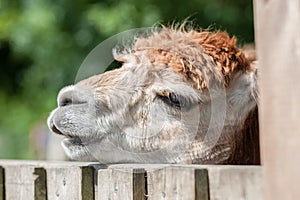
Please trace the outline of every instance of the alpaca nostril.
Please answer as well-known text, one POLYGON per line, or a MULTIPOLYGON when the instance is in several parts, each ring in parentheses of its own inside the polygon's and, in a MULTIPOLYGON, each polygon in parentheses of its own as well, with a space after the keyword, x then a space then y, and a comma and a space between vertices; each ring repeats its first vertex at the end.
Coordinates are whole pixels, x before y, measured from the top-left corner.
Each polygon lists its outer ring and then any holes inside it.
POLYGON ((77 95, 75 94, 65 93, 67 94, 63 94, 59 99, 59 103, 58 103, 60 107, 68 106, 70 105, 83 104, 88 102, 86 101, 77 95))
POLYGON ((73 86, 69 86, 61 90, 58 96, 58 106, 63 107, 71 105, 84 104, 88 102, 90 98, 90 94, 89 92, 82 89, 77 88, 73 86))
POLYGON ((62 106, 67 106, 72 104, 72 99, 68 98, 64 98, 60 103, 61 104, 58 106, 64 107, 62 106))

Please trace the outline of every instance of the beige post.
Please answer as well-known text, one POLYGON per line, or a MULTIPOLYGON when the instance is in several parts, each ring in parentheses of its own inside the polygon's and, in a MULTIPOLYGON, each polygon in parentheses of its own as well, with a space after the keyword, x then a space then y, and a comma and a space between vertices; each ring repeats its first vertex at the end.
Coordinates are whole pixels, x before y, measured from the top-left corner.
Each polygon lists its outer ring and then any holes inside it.
POLYGON ((264 199, 269 200, 291 200, 300 199, 300 0, 254 0, 255 22, 255 34, 260 76, 260 91, 261 95, 260 104, 260 123, 261 153, 263 167, 264 181, 263 185, 264 189, 264 199))

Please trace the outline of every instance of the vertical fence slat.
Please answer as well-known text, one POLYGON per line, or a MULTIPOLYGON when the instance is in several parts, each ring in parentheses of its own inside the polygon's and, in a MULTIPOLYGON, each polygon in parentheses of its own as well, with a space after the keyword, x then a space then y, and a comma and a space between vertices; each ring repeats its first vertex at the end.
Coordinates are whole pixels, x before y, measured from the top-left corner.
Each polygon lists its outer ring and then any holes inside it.
POLYGON ((60 165, 55 165, 47 168, 47 193, 48 199, 62 199, 83 200, 94 200, 94 185, 93 172, 93 168, 88 166, 70 166, 62 164, 60 165))
POLYGON ((98 200, 105 200, 109 199, 114 200, 112 199, 119 200, 117 199, 128 200, 140 200, 145 199, 145 192, 146 194, 145 185, 146 185, 145 180, 145 170, 138 168, 134 169, 129 167, 127 168, 99 170, 98 173, 98 200))
POLYGON ((203 200, 201 198, 208 199, 207 189, 208 189, 207 182, 208 184, 207 177, 207 170, 203 169, 198 169, 196 172, 194 168, 173 167, 164 167, 166 168, 152 170, 147 172, 148 188, 148 200, 165 199, 196 199, 197 198, 203 200), (199 182, 198 182, 197 178, 203 179, 199 182), (198 183, 203 185, 195 185, 198 183))
POLYGON ((36 174, 35 176, 34 173, 34 167, 29 165, 30 166, 24 165, 21 165, 17 166, 5 166, 5 196, 7 200, 11 200, 15 199, 22 200, 27 200, 34 199, 35 193, 34 194, 36 174))
POLYGON ((0 200, 4 200, 5 198, 5 192, 4 183, 5 179, 4 174, 4 169, 1 165, 0 167, 0 200))
POLYGON ((110 175, 111 177, 109 170, 105 169, 99 169, 97 173, 98 178, 97 179, 97 184, 98 190, 97 188, 98 193, 97 196, 97 200, 106 200, 110 199, 112 200, 110 192, 111 193, 114 191, 110 191, 112 187, 112 185, 110 183, 110 175))
POLYGON ((256 200, 263 200, 262 186, 261 182, 262 178, 261 168, 257 166, 213 166, 208 168, 209 174, 209 182, 210 198, 211 200, 218 199, 241 200, 239 199, 256 200))
POLYGON ((255 36, 258 55, 258 60, 260 75, 260 91, 261 95, 260 108, 260 128, 262 160, 264 179, 264 191, 266 200, 293 199, 300 199, 300 192, 299 188, 300 182, 300 175, 299 171, 300 161, 300 154, 298 153, 300 149, 300 64, 300 0, 254 0, 255 22, 255 36))

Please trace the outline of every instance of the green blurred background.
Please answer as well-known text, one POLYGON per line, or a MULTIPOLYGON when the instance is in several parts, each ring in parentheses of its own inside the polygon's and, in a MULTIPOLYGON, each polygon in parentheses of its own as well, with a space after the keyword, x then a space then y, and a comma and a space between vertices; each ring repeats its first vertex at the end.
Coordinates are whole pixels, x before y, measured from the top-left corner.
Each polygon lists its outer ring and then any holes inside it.
MULTIPOLYGON (((44 158, 37 153, 37 144, 32 135, 40 129, 45 129, 46 119, 50 112, 56 105, 56 95, 60 88, 74 82, 77 70, 85 57, 97 44, 109 37, 122 31, 134 28, 149 27, 156 23, 168 24, 173 21, 181 21, 188 17, 201 27, 206 28, 211 25, 215 29, 227 30, 231 35, 236 35, 241 43, 252 43, 254 39, 252 0, 191 0, 187 1, 177 0, 170 1, 154 0, 122 0, 104 0, 98 1, 86 0, 0 0, 0 158, 29 159, 44 158)), ((46 145, 41 142, 40 146, 46 145)))

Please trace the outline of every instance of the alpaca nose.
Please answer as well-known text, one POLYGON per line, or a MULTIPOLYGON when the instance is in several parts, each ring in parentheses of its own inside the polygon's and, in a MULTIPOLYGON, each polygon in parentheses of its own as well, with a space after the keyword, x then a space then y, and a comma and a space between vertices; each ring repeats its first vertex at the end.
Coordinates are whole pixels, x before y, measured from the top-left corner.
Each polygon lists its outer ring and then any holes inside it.
POLYGON ((88 92, 79 88, 77 88, 74 86, 69 86, 64 88, 59 92, 58 99, 58 106, 61 107, 72 105, 75 105, 88 103, 90 96, 88 92))

